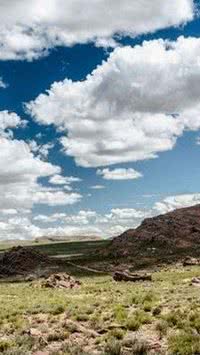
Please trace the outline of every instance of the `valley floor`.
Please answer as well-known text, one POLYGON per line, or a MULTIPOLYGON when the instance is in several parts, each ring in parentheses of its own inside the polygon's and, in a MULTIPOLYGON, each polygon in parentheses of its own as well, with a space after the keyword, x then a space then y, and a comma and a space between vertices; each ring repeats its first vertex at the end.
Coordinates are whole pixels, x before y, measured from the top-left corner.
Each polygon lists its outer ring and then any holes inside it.
POLYGON ((39 288, 38 281, 10 280, 0 280, 0 353, 10 355, 23 355, 27 354, 44 355, 62 354, 77 355, 113 355, 144 354, 170 354, 185 355, 200 354, 200 287, 191 286, 191 279, 195 276, 200 276, 200 266, 184 267, 180 264, 164 267, 152 272, 152 281, 139 282, 135 283, 127 282, 115 282, 110 274, 100 274, 87 270, 66 266, 66 271, 81 281, 81 287, 68 290, 39 288))

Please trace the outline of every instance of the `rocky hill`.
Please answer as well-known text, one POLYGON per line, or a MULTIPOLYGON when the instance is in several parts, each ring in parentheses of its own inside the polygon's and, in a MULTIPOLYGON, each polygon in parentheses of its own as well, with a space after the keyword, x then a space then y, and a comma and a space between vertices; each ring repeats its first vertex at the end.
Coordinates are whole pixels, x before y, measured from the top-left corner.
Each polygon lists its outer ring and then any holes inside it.
POLYGON ((145 219, 138 228, 128 230, 121 235, 113 239, 110 245, 108 253, 116 257, 134 255, 148 256, 159 255, 167 256, 168 255, 178 254, 183 255, 187 254, 200 255, 200 204, 192 207, 179 209, 169 213, 151 218, 145 219))

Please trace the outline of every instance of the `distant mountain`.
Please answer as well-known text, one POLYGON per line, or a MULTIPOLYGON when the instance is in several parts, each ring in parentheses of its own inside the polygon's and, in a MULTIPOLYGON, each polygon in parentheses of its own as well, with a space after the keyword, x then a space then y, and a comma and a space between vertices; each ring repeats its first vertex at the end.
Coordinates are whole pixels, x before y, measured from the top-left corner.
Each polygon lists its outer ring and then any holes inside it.
POLYGON ((116 257, 120 257, 132 255, 133 256, 167 256, 175 254, 196 254, 200 255, 200 204, 192 207, 179 209, 156 217, 145 219, 138 228, 128 230, 121 235, 112 240, 108 249, 105 253, 109 254, 116 257))
POLYGON ((90 235, 89 236, 83 235, 77 235, 75 236, 61 236, 63 237, 58 236, 54 236, 50 237, 51 236, 45 236, 38 238, 35 239, 36 244, 37 243, 44 242, 70 242, 91 241, 95 241, 102 240, 102 237, 95 235, 94 236, 90 235))
POLYGON ((92 236, 88 235, 90 236, 77 236, 55 237, 50 237, 46 236, 38 238, 31 240, 14 240, 16 239, 8 240, 4 240, 0 241, 0 245, 7 245, 11 246, 20 245, 31 245, 37 243, 44 243, 63 242, 68 242, 95 241, 99 241, 104 239, 99 236, 92 236))

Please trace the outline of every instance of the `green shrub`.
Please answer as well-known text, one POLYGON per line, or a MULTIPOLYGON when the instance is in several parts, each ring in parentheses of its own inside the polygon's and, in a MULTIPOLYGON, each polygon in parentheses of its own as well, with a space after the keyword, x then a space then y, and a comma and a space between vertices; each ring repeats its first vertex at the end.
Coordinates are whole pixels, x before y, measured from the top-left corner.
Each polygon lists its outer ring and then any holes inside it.
POLYGON ((191 333, 187 333, 183 331, 177 335, 171 336, 168 341, 169 345, 170 354, 175 355, 196 355, 200 354, 200 337, 191 333))
POLYGON ((111 330, 109 334, 110 334, 110 336, 119 340, 123 339, 124 335, 124 331, 123 330, 119 328, 114 328, 116 329, 111 330))
POLYGON ((12 348, 13 344, 10 340, 2 340, 4 339, 0 340, 0 352, 2 353, 6 351, 11 348, 12 348))
POLYGON ((119 322, 124 322, 127 318, 127 310, 122 306, 124 305, 119 304, 115 306, 114 309, 114 313, 115 319, 119 322))
POLYGON ((132 331, 136 331, 140 328, 141 324, 137 318, 135 317, 130 317, 127 321, 126 326, 128 330, 132 331))
POLYGON ((168 323, 164 320, 159 320, 156 324, 155 328, 159 333, 160 338, 161 338, 165 335, 167 334, 168 327, 168 323))
POLYGON ((121 355, 122 353, 121 343, 114 338, 110 338, 107 343, 105 347, 105 355, 121 355))

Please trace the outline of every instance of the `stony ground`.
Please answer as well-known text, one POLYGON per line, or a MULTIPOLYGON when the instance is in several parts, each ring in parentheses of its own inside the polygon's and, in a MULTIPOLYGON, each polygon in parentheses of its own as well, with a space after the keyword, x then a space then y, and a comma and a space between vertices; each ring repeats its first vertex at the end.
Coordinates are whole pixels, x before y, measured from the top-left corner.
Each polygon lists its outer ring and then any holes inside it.
POLYGON ((163 354, 192 355, 200 354, 200 287, 196 287, 189 284, 193 276, 200 276, 200 266, 183 267, 179 265, 162 268, 152 274, 154 281, 131 283, 122 282, 118 283, 113 280, 111 275, 103 275, 70 269, 70 273, 81 281, 81 287, 69 290, 38 288, 38 281, 20 282, 11 282, 11 280, 1 280, 0 285, 0 353, 5 354, 21 355, 28 354, 42 355, 59 354, 79 355, 83 354, 94 355, 163 354))

